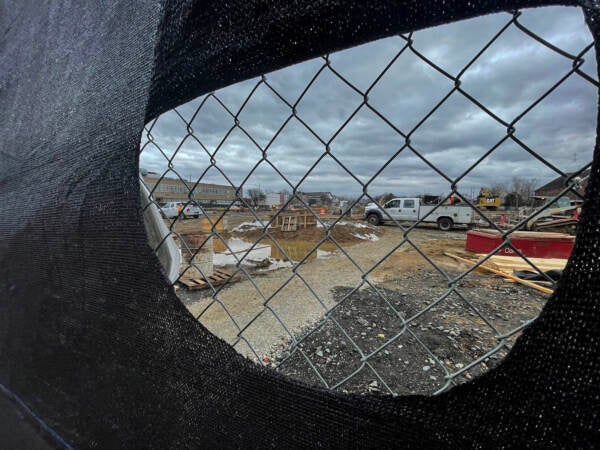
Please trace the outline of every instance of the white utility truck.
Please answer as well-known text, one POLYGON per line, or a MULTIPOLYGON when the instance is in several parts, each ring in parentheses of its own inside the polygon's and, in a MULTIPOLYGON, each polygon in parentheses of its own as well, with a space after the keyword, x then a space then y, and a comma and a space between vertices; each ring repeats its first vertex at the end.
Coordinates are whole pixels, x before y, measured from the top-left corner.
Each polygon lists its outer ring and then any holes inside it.
POLYGON ((465 225, 469 227, 474 225, 474 216, 473 211, 470 206, 448 205, 423 205, 420 198, 406 198, 393 198, 381 206, 374 203, 368 204, 365 209, 365 218, 371 225, 379 225, 386 221, 407 222, 415 222, 421 220, 425 223, 436 223, 439 229, 445 231, 449 231, 456 225, 465 225))
POLYGON ((202 209, 198 206, 190 203, 186 204, 182 202, 168 202, 160 205, 160 210, 164 218, 175 218, 179 216, 181 210, 183 209, 182 218, 187 218, 192 217, 197 218, 203 213, 202 209))

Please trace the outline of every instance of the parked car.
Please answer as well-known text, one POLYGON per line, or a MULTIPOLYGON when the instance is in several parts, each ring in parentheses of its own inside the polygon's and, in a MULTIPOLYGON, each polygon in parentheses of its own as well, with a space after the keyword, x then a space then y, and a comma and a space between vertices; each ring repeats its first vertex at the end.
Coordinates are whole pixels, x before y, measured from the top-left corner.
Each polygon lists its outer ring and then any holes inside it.
POLYGON ((470 206, 446 205, 422 205, 420 198, 395 198, 388 201, 382 206, 372 203, 368 204, 365 209, 365 217, 367 221, 373 225, 378 225, 386 221, 394 220, 397 221, 411 221, 415 222, 421 220, 425 223, 436 223, 439 229, 445 231, 449 231, 456 225, 463 225, 472 226, 474 223, 474 214, 470 206))
POLYGON ((161 214, 166 218, 174 218, 179 216, 181 210, 183 209, 183 212, 180 217, 187 218, 191 217, 198 218, 203 213, 202 209, 198 206, 190 203, 186 204, 182 202, 168 202, 161 205, 161 214))

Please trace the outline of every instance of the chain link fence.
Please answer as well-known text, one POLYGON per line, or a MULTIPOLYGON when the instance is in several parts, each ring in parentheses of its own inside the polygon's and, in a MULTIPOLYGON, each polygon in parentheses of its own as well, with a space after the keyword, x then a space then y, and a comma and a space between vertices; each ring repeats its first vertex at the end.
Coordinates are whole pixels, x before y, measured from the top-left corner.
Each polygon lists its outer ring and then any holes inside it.
MULTIPOLYGON (((140 151, 141 160, 152 157, 160 172, 140 175, 150 241, 162 261, 182 301, 204 326, 249 358, 303 381, 346 392, 401 394, 442 392, 491 369, 510 349, 515 338, 537 315, 558 279, 552 269, 559 261, 527 256, 518 241, 521 231, 567 232, 577 225, 577 201, 581 201, 591 161, 579 162, 577 170, 564 171, 520 137, 521 125, 529 114, 569 80, 577 78, 596 89, 599 82, 582 68, 585 59, 594 60, 592 41, 575 53, 558 47, 524 25, 519 11, 505 15, 506 21, 458 71, 447 71, 441 54, 437 60, 419 50, 419 32, 396 36, 397 51, 386 60, 368 63, 381 68, 366 87, 352 79, 329 55, 308 63, 316 70, 297 94, 282 89, 275 73, 244 83, 251 89, 241 102, 227 101, 227 89, 201 97, 191 114, 178 108, 167 114, 177 115, 179 134, 170 140, 157 138, 156 130, 165 114, 145 126, 140 151), (508 120, 470 92, 468 78, 478 76, 477 61, 494 54, 494 45, 509 32, 519 32, 523 42, 531 42, 569 63, 566 71, 508 120), (460 98, 504 130, 498 140, 452 175, 415 138, 450 100, 460 98), (485 208, 501 193, 483 193, 478 199, 460 186, 506 143, 514 146, 531 161, 560 178, 553 194, 536 206, 529 197, 509 210, 485 208), (381 83, 406 55, 417 58, 427 72, 446 79, 447 88, 440 100, 423 99, 422 105, 433 104, 405 128, 371 98, 381 83), (434 198, 411 196, 410 200, 429 203, 414 220, 406 220, 381 199, 383 174, 401 170, 396 164, 408 155, 416 159, 447 186, 445 194, 434 198), (400 143, 368 178, 357 174, 357 166, 346 161, 343 153, 335 150, 336 140, 366 112, 394 133, 400 143), (325 77, 339 87, 341 95, 356 96, 357 104, 331 130, 310 119, 305 104, 313 88, 325 77), (319 170, 326 164, 358 192, 340 203, 319 188, 319 170), (492 249, 481 253, 465 251, 466 229, 474 227, 495 232, 492 249), (269 101, 277 103, 278 119, 273 134, 245 124, 249 114, 258 119, 269 101), (302 130, 313 152, 304 151, 303 143, 286 142, 288 158, 274 147, 290 127, 302 130), (270 204, 255 179, 260 170, 267 171, 280 187, 275 204, 270 204), (231 177, 231 154, 245 162, 247 154, 257 155, 242 178, 231 177), (540 280, 523 282, 507 279, 514 269, 531 271, 540 280), (441 218, 458 211, 471 211, 466 220, 453 216, 448 224, 441 218), (294 164, 304 167, 302 177, 292 176, 287 166, 294 164), (230 149, 233 136, 241 136, 248 146, 230 149), (187 169, 192 159, 203 168, 191 177, 187 169)), ((412 87, 398 86, 398 97, 412 87)), ((521 92, 509 92, 516 100, 521 92)))

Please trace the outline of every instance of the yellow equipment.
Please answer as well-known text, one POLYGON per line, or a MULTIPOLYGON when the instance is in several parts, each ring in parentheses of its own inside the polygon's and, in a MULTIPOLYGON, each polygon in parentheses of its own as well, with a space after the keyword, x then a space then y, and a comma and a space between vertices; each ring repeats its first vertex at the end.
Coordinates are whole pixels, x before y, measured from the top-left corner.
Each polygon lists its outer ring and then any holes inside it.
POLYGON ((501 198, 499 195, 495 195, 487 188, 482 187, 479 193, 476 206, 482 208, 490 210, 494 210, 498 209, 501 205, 501 198))

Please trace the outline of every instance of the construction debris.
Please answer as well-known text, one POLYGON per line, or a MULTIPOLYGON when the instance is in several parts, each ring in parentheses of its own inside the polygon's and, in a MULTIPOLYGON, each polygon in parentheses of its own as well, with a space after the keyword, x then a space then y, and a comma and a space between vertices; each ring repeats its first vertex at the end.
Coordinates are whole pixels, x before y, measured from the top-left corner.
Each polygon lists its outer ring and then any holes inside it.
POLYGON ((222 270, 217 269, 212 274, 207 277, 186 277, 185 275, 179 279, 179 282, 186 286, 190 290, 199 290, 206 289, 212 286, 213 287, 219 286, 226 283, 231 283, 239 280, 239 277, 232 277, 232 274, 222 270))
MULTIPOLYGON (((493 268, 488 266, 484 263, 479 265, 477 267, 501 276, 505 278, 516 282, 532 288, 544 293, 548 294, 552 294, 554 292, 552 289, 541 286, 537 284, 517 277, 509 273, 499 270, 493 268)), ((445 255, 450 257, 456 260, 464 263, 472 267, 476 265, 480 262, 478 261, 474 261, 464 258, 458 256, 451 253, 445 253, 445 255)))

